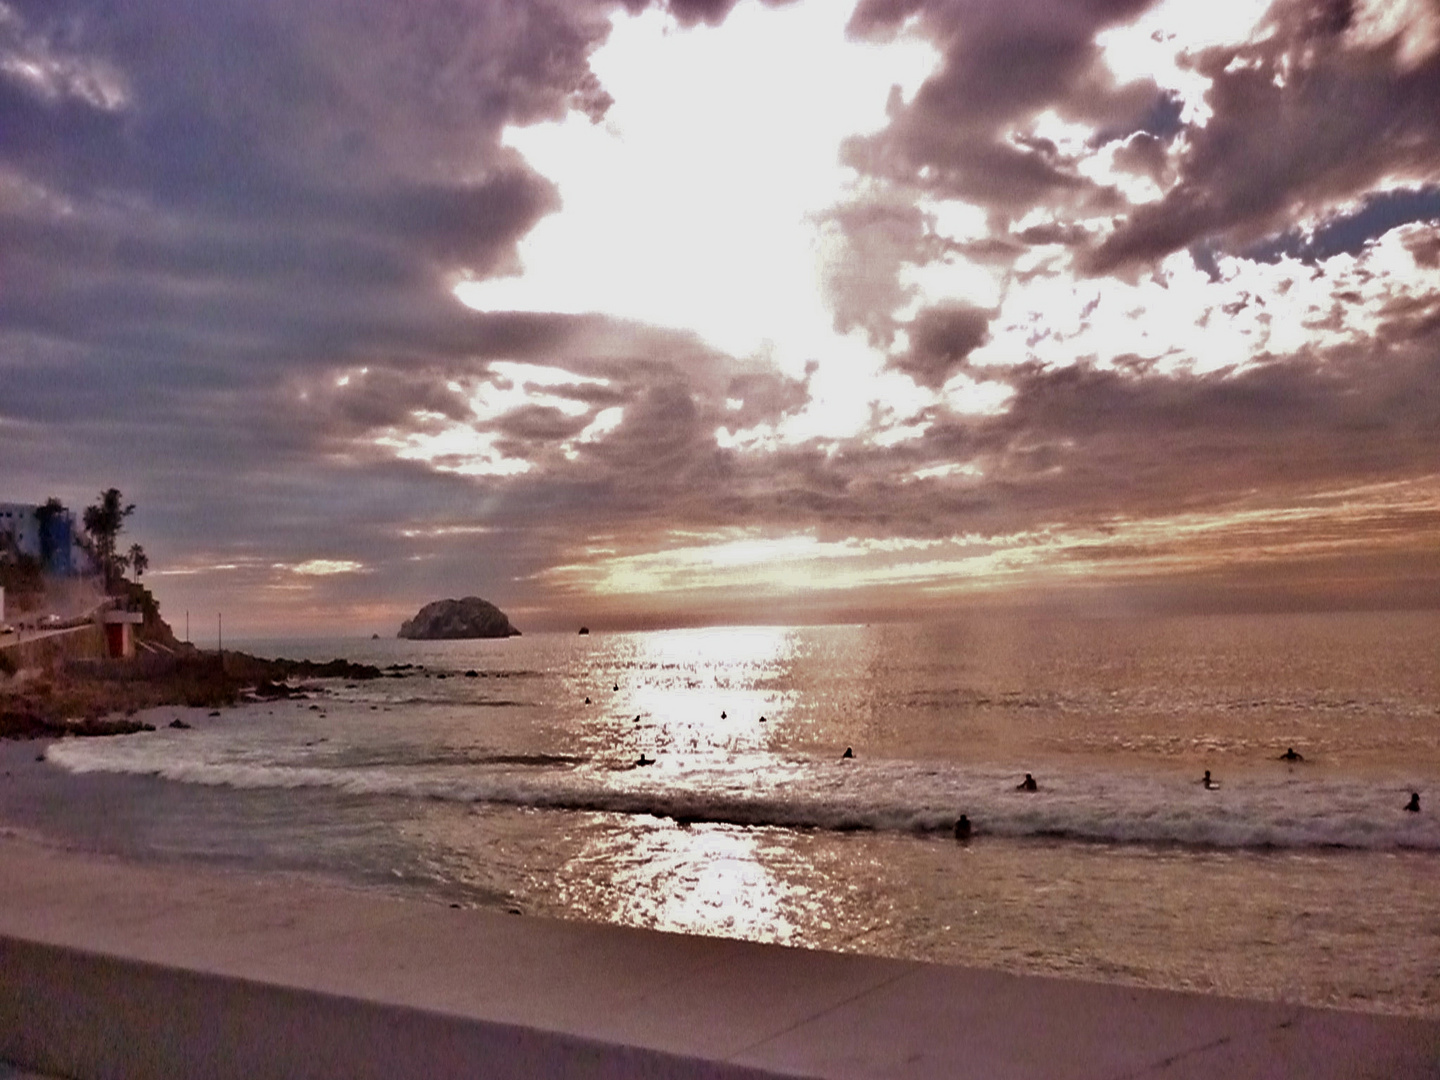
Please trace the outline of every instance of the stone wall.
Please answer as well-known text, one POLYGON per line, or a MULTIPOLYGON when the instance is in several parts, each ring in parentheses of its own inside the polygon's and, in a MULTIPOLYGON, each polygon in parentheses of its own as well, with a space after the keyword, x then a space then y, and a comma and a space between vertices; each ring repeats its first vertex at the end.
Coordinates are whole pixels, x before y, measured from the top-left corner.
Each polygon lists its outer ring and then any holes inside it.
POLYGON ((0 646, 0 650, 12 661, 17 669, 58 669, 73 660, 106 658, 107 653, 105 635, 102 627, 94 623, 88 623, 78 628, 51 633, 0 646))

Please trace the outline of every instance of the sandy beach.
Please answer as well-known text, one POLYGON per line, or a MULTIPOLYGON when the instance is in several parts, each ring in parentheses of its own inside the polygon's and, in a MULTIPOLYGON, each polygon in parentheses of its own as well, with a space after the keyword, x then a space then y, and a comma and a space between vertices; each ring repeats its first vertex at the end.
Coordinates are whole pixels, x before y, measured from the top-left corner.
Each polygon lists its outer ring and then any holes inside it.
POLYGON ((325 882, 187 866, 139 864, 41 846, 10 831, 0 845, 0 1061, 67 1076, 462 1076, 483 1068, 487 1076, 906 1077, 1425 1077, 1440 1075, 1440 1023, 1034 977, 526 917, 376 896, 325 882))

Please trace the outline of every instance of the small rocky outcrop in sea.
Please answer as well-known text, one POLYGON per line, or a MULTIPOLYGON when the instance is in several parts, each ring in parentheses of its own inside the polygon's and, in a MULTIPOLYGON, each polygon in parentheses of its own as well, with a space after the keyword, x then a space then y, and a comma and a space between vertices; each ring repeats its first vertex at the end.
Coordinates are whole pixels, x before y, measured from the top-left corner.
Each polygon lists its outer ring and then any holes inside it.
POLYGON ((435 601, 422 607, 416 616, 402 624, 398 636, 403 639, 427 640, 507 637, 521 634, 502 611, 486 600, 472 596, 457 600, 451 599, 435 601))

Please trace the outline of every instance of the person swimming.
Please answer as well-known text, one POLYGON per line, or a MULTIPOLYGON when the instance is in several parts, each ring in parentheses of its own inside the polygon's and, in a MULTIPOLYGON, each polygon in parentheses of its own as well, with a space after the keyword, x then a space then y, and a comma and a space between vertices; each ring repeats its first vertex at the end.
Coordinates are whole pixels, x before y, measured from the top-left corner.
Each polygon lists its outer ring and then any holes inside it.
POLYGON ((1016 787, 1016 791, 1034 792, 1038 791, 1038 785, 1032 774, 1026 773, 1023 781, 1016 787))
POLYGON ((1204 773, 1203 777, 1201 781, 1203 787, 1209 790, 1219 787, 1218 782, 1212 780, 1211 771, 1207 769, 1204 773))
POLYGON ((852 748, 847 747, 842 755, 842 759, 853 759, 855 755, 852 748))
POLYGON ((972 825, 967 815, 962 814, 955 823, 954 828, 954 836, 957 841, 966 841, 970 839, 972 834, 972 825))
POLYGON ((1279 756, 1278 760, 1290 762, 1301 762, 1305 760, 1303 756, 1296 751, 1293 747, 1289 747, 1285 753, 1279 756))
POLYGON ((1420 812, 1420 796, 1418 792, 1412 792, 1409 801, 1404 808, 1406 811, 1416 813, 1420 812))
POLYGON ((636 762, 636 766, 646 766, 656 764, 656 759, 652 758, 648 758, 642 751, 642 753, 636 762))

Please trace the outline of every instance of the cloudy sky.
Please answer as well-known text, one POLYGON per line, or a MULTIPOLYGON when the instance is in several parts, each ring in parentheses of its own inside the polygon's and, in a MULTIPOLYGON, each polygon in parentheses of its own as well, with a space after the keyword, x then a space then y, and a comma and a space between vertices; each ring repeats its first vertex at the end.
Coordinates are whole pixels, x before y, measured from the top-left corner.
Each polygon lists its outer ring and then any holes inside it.
POLYGON ((678 0, 0 0, 0 502, 60 497, 77 510, 113 484, 139 506, 126 531, 151 552, 150 582, 172 620, 222 611, 237 633, 392 632, 426 600, 475 593, 497 601, 522 628, 881 618, 1016 601, 1118 610, 1440 605, 1440 2, 1430 0, 678 0))

